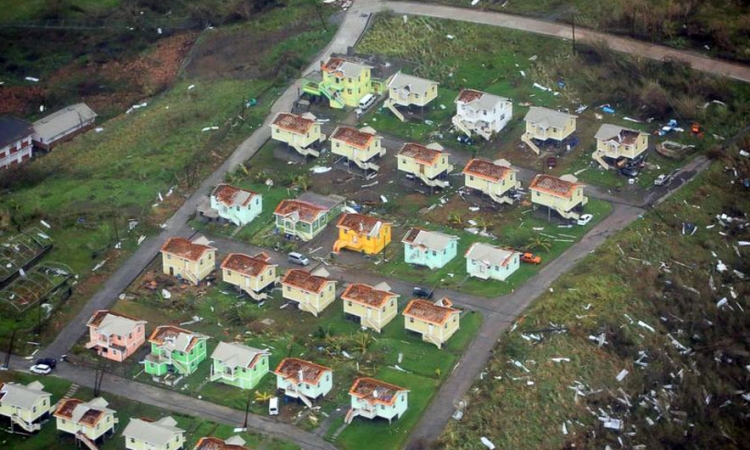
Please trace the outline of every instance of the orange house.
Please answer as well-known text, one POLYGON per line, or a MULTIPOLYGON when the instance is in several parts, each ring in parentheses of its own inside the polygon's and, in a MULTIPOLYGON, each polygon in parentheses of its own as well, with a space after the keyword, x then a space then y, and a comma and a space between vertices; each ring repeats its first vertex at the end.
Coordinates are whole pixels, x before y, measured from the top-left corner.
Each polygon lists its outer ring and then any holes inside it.
POLYGON ((94 313, 87 323, 90 337, 86 348, 95 349, 100 356, 114 361, 121 362, 134 353, 145 343, 145 327, 146 321, 133 318, 120 313, 104 310, 99 310, 94 313))

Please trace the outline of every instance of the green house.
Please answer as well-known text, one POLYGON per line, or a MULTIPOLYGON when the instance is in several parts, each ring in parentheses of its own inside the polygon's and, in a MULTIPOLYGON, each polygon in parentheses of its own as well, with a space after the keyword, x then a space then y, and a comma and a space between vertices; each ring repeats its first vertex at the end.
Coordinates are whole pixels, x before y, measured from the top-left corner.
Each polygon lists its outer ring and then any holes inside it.
POLYGON ((194 372, 207 355, 206 344, 207 336, 196 333, 174 326, 159 326, 154 330, 149 339, 151 346, 151 353, 146 357, 145 372, 154 376, 162 376, 171 371, 183 375, 188 375, 194 372))
POLYGON ((210 380, 220 382, 244 389, 253 389, 269 371, 269 351, 257 349, 240 344, 220 342, 211 356, 212 362, 210 380))
POLYGON ((341 213, 345 202, 345 198, 334 194, 326 196, 307 191, 295 199, 283 200, 277 207, 274 213, 277 233, 282 234, 288 238, 294 238, 304 241, 310 241, 324 230, 328 224, 341 213))

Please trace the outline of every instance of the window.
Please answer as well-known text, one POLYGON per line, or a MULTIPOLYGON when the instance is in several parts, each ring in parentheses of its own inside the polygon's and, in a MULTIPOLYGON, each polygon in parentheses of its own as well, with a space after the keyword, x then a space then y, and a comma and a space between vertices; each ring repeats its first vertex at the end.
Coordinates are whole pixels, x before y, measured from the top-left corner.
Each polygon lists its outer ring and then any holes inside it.
POLYGON ((32 410, 35 414, 37 410, 37 408, 35 405, 32 410))
POLYGON ((351 95, 352 93, 352 89, 350 88, 348 89, 347 90, 347 94, 351 95))
POLYGON ((172 255, 168 254, 166 255, 168 260, 171 260, 171 256, 172 255))
POLYGON ((437 251, 433 250, 432 253, 433 256, 437 256, 437 251))
POLYGON ((227 271, 227 276, 230 277, 232 276, 232 272, 231 271, 227 271))
POLYGON ((535 193, 538 198, 541 194, 541 193, 537 191, 536 193, 535 191, 535 193))
POLYGON ((474 176, 469 176, 470 181, 474 181, 474 176))
POLYGON ((135 441, 135 439, 131 437, 130 439, 130 443, 134 443, 135 441))
POLYGON ((330 284, 329 287, 329 291, 332 291, 333 289, 333 284, 330 284))
POLYGON ((500 119, 501 121, 505 119, 505 114, 502 114, 500 117, 500 119))
POLYGON ((409 320, 410 323, 414 323, 414 318, 410 317, 409 320))
POLYGON ((418 99, 419 98, 419 94, 417 93, 413 94, 415 95, 415 99, 418 99))
POLYGON ((352 83, 353 81, 353 80, 351 77, 347 79, 348 84, 349 83, 352 83))
POLYGON ((261 282, 264 281, 264 276, 261 275, 260 280, 261 282))
POLYGON ((285 287, 287 292, 290 292, 291 291, 291 287, 289 286, 287 286, 285 287))
POLYGON ((353 302, 349 301, 347 302, 349 307, 352 307, 352 303, 353 302))

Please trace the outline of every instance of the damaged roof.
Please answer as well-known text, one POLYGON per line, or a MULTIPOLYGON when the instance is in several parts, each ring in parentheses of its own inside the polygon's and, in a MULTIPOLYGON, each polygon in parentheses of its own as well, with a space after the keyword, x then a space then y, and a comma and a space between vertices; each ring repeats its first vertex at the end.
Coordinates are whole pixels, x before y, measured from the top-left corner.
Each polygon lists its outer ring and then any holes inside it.
POLYGON ((180 237, 170 237, 167 241, 161 248, 161 251, 183 258, 193 261, 199 261, 207 252, 215 250, 214 248, 206 245, 194 243, 187 239, 180 237))
POLYGON ((270 257, 265 253, 262 252, 254 256, 250 256, 238 253, 231 253, 225 258, 221 264, 221 268, 237 272, 252 277, 257 276, 263 272, 269 267, 274 266, 273 264, 269 263, 270 257))
POLYGON ((245 445, 244 447, 245 442, 240 436, 234 436, 224 440, 214 437, 202 437, 197 443, 193 450, 249 450, 245 445))
POLYGON ((378 236, 383 225, 388 223, 376 218, 356 213, 345 213, 339 220, 337 224, 338 228, 349 230, 352 230, 358 233, 365 233, 371 236, 378 236))
POLYGON ((392 405, 396 401, 398 392, 409 392, 408 390, 399 386, 395 385, 371 378, 357 378, 353 384, 349 392, 352 395, 371 404, 375 404, 392 405))
POLYGON ((443 325, 447 321, 454 315, 459 314, 459 310, 451 307, 452 303, 449 299, 445 298, 434 303, 428 300, 416 299, 412 299, 402 313, 404 316, 439 325, 443 325))
POLYGON ((414 159, 421 163, 430 165, 435 164, 440 156, 445 153, 434 146, 430 147, 415 143, 405 143, 400 150, 399 155, 414 159))
POLYGON ((362 149, 366 149, 375 141, 376 135, 373 133, 366 132, 352 127, 344 126, 338 126, 335 130, 331 137, 331 140, 339 140, 344 142, 349 145, 362 149))
POLYGON ((318 217, 326 212, 326 209, 317 206, 307 202, 291 199, 287 199, 280 202, 274 213, 284 217, 289 216, 296 221, 300 221, 308 223, 314 222, 318 217))
POLYGON ((379 290, 366 284, 358 283, 354 283, 349 285, 341 296, 342 300, 351 301, 373 307, 378 308, 385 306, 389 299, 396 298, 399 296, 391 292, 379 290))
POLYGON ((279 112, 273 120, 272 124, 282 129, 298 134, 306 134, 312 127, 315 123, 314 116, 311 118, 289 113, 279 112))
POLYGON ((463 170, 464 174, 474 175, 494 182, 498 182, 510 175, 515 170, 490 161, 478 158, 474 158, 469 161, 463 170))
POLYGON ((95 426, 102 418, 108 414, 114 414, 113 410, 106 408, 109 403, 99 396, 88 402, 73 398, 64 399, 59 402, 58 407, 53 416, 91 427, 95 426))
POLYGON ((218 203, 223 204, 229 207, 242 206, 247 206, 257 194, 257 193, 227 184, 219 184, 212 194, 218 203))
POLYGON ((281 281, 282 284, 286 284, 313 293, 319 293, 330 283, 336 283, 334 281, 324 277, 314 275, 302 269, 290 269, 285 274, 281 281))
POLYGON ((640 135, 645 135, 645 133, 635 130, 611 124, 602 124, 595 135, 596 140, 608 141, 612 140, 624 145, 631 145, 636 142, 640 135))
POLYGON ((331 73, 340 78, 358 78, 362 71, 366 69, 371 69, 373 67, 357 62, 338 57, 331 57, 327 62, 322 64, 321 69, 325 72, 331 73))
POLYGON ((294 382, 296 384, 300 382, 317 385, 324 373, 331 372, 333 369, 304 360, 296 358, 284 358, 273 372, 276 374, 294 382))
POLYGON ((125 336, 132 332, 135 327, 147 323, 145 320, 138 319, 119 313, 107 310, 97 310, 87 322, 87 326, 97 328, 97 332, 106 335, 125 336))
POLYGON ((193 332, 171 325, 164 325, 158 327, 154 330, 149 338, 149 342, 156 344, 170 351, 176 351, 189 352, 199 341, 208 339, 208 336, 193 332))
POLYGON ((469 106, 477 110, 492 110, 497 104, 510 101, 507 98, 471 89, 463 89, 459 94, 455 101, 457 104, 460 103, 469 106))
POLYGON ((539 107, 531 106, 524 119, 527 122, 547 128, 552 127, 561 129, 565 127, 568 121, 568 120, 577 118, 577 116, 543 107, 539 107))
POLYGON ((550 175, 542 174, 537 174, 530 184, 529 189, 531 190, 544 192, 559 197, 571 198, 576 188, 583 185, 574 181, 570 181, 550 175))
POLYGON ((435 231, 428 231, 417 227, 409 229, 402 241, 402 243, 408 244, 425 248, 429 250, 441 251, 447 247, 452 241, 458 241, 458 237, 435 231))
POLYGON ((476 242, 468 249, 465 255, 466 259, 479 261, 487 265, 506 266, 511 260, 514 254, 520 253, 515 250, 492 246, 481 242, 476 242))

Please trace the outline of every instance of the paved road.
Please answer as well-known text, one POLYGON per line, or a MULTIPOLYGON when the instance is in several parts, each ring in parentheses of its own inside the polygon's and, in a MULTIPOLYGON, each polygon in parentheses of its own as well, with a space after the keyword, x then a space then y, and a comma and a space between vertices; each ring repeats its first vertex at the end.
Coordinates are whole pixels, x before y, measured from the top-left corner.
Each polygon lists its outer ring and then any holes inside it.
MULTIPOLYGON (((617 204, 612 215, 595 227, 584 239, 546 267, 533 279, 513 295, 491 300, 499 308, 490 314, 456 370, 443 386, 413 434, 414 438, 436 438, 449 418, 453 402, 463 395, 481 370, 503 329, 557 278, 579 259, 602 243, 606 237, 635 220, 642 211, 630 205, 617 204)), ((287 89, 273 105, 271 114, 261 128, 251 135, 214 173, 210 175, 166 224, 164 229, 159 235, 145 241, 140 247, 107 281, 102 288, 41 354, 56 357, 67 352, 83 332, 88 319, 96 309, 107 309, 158 253, 160 246, 170 236, 189 236, 193 233, 186 223, 193 214, 200 199, 222 180, 225 173, 253 156, 271 135, 267 125, 276 112, 290 110, 300 85, 299 81, 287 89)), ((332 53, 345 53, 348 46, 353 45, 363 32, 370 14, 387 8, 399 14, 417 14, 500 26, 569 39, 570 30, 562 25, 502 14, 433 5, 359 0, 349 9, 339 30, 330 44, 304 73, 316 70, 320 60, 324 60, 332 53)), ((585 30, 577 30, 578 40, 605 40, 616 50, 656 59, 672 58, 688 62, 696 69, 744 81, 750 82, 750 69, 698 55, 585 30)), ((137 397, 144 402, 168 408, 181 404, 182 395, 160 389, 159 392, 137 397)), ((253 430, 291 438, 285 425, 275 422, 271 424, 263 422, 253 430)), ((145 390, 143 385, 134 386, 132 391, 145 390)), ((116 389, 105 383, 104 390, 116 389)), ((306 438, 314 439, 313 434, 305 433, 306 438)), ((78 376, 72 371, 69 376, 78 376)), ((114 386, 121 389, 124 384, 114 386)))

